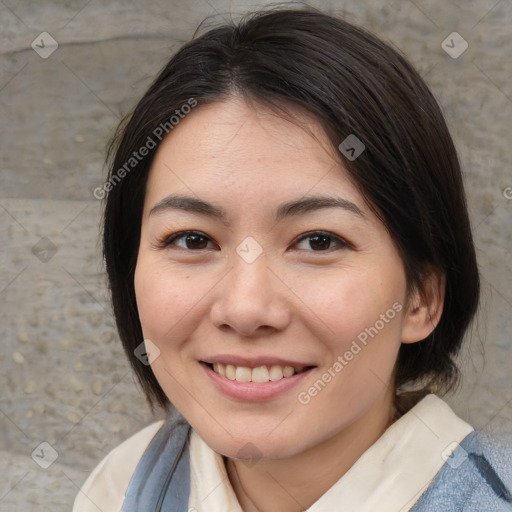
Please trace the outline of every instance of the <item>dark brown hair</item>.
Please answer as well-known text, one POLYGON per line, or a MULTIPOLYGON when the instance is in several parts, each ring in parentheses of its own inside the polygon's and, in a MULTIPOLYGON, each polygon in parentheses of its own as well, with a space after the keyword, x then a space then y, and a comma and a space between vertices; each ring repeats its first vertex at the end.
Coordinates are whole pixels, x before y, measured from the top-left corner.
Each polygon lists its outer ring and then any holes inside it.
POLYGON ((339 152, 340 160, 372 209, 386 226, 403 259, 409 290, 421 288, 427 269, 435 269, 447 278, 443 314, 435 330, 424 341, 401 345, 395 372, 396 389, 406 384, 414 384, 421 389, 443 393, 456 383, 458 372, 454 360, 478 305, 479 279, 459 161, 440 108, 423 80, 402 55, 370 33, 347 22, 312 9, 279 9, 251 13, 238 23, 226 24, 212 29, 186 43, 170 60, 133 110, 122 122, 109 148, 110 169, 104 218, 103 247, 115 318, 124 348, 151 405, 169 406, 169 402, 149 367, 144 365, 135 357, 134 350, 143 340, 134 291, 134 272, 136 267, 146 183, 152 160, 159 143, 154 131, 163 126, 172 129, 171 117, 192 99, 199 105, 240 96, 255 104, 293 113, 293 106, 310 112, 322 127, 335 148, 349 135, 355 134, 367 148, 358 158, 352 161, 339 152), (156 143, 145 156, 127 166, 135 150, 148 145, 149 137, 156 143))

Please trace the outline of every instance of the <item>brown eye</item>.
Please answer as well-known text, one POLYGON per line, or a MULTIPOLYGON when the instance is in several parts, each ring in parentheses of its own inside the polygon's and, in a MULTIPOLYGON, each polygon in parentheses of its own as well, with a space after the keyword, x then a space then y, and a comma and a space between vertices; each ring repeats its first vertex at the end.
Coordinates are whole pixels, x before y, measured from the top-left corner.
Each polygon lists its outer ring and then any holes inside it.
POLYGON ((312 232, 302 236, 296 244, 298 249, 319 252, 324 252, 337 246, 339 248, 348 247, 349 244, 334 234, 327 232, 312 232))
POLYGON ((185 239, 184 237, 186 248, 191 249, 203 249, 207 247, 208 242, 205 237, 204 237, 200 235, 193 234, 189 235, 186 235, 185 239))
POLYGON ((207 245, 212 242, 207 236, 201 233, 192 231, 186 231, 177 233, 166 239, 162 244, 163 247, 168 247, 173 245, 183 249, 192 250, 201 250, 213 248, 207 245))
POLYGON ((317 235, 309 238, 309 243, 310 247, 314 250, 322 250, 329 249, 332 241, 329 237, 321 235, 317 235))

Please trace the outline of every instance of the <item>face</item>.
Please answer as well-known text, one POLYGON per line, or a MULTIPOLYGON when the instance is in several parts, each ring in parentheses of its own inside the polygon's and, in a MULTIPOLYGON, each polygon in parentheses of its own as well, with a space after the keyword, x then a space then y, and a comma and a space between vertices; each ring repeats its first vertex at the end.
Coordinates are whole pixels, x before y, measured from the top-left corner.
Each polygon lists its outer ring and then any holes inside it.
POLYGON ((290 122, 262 108, 249 107, 241 98, 198 107, 180 122, 160 145, 148 178, 135 280, 137 302, 144 338, 157 346, 161 354, 150 365, 164 392, 202 438, 217 452, 234 458, 249 446, 265 458, 287 458, 326 442, 362 421, 391 408, 392 375, 405 324, 406 279, 401 258, 384 225, 372 214, 315 121, 303 115, 298 122, 290 122))

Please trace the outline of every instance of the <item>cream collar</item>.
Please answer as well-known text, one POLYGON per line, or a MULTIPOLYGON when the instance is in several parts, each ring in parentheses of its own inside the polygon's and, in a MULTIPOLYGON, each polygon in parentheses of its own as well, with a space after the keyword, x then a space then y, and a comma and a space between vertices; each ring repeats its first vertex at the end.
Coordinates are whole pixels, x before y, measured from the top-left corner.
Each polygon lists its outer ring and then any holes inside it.
MULTIPOLYGON (((460 442, 473 431, 472 427, 458 417, 444 401, 434 395, 428 395, 384 432, 382 436, 359 458, 349 471, 309 508, 306 512, 332 512, 336 510, 346 510, 362 512, 408 512, 438 473, 455 444, 460 442)), ((243 512, 229 481, 222 456, 214 451, 193 431, 191 436, 190 447, 191 489, 189 501, 189 510, 200 512, 243 512)))

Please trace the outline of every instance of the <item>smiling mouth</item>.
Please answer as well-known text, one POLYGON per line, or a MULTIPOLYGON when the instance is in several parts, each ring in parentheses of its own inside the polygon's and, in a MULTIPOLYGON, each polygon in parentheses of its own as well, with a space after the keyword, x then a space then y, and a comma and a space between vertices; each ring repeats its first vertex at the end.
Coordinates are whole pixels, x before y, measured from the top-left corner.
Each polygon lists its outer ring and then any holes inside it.
POLYGON ((312 368, 314 366, 302 366, 298 367, 274 365, 264 365, 252 368, 245 366, 237 366, 229 364, 219 363, 213 363, 202 362, 219 375, 232 381, 245 382, 264 383, 288 378, 312 368))

